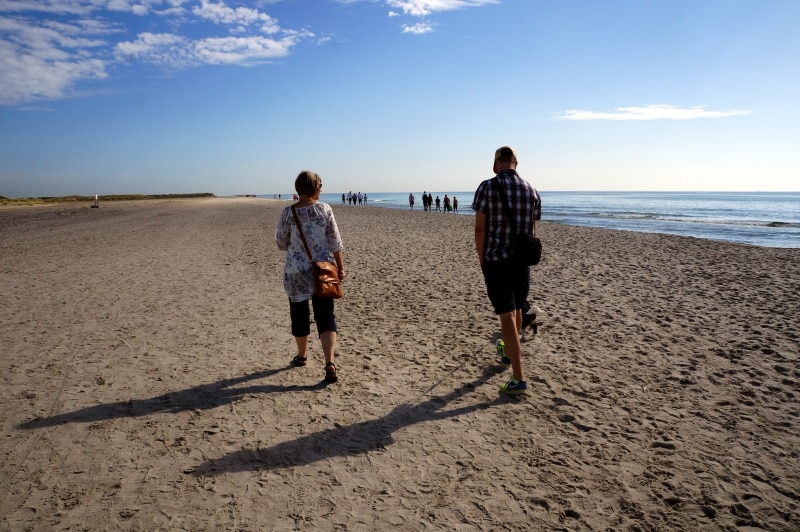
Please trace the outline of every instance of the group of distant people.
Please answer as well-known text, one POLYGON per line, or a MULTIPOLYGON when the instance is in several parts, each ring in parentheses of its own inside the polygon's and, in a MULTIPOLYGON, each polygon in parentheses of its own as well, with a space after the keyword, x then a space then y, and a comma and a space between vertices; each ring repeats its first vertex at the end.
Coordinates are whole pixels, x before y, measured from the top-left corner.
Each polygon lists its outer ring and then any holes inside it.
POLYGON ((367 206, 367 194, 359 192, 355 193, 351 191, 346 194, 342 193, 342 205, 348 204, 352 205, 367 206))
MULTIPOLYGON (((422 197, 422 202, 424 211, 433 211, 433 207, 434 203, 436 212, 442 212, 442 207, 444 208, 444 212, 451 212, 458 213, 458 201, 456 196, 452 197, 452 202, 448 195, 444 194, 444 200, 440 200, 438 194, 434 201, 433 195, 424 191, 422 197)), ((412 211, 415 204, 415 198, 412 192, 409 195, 409 204, 412 211)))

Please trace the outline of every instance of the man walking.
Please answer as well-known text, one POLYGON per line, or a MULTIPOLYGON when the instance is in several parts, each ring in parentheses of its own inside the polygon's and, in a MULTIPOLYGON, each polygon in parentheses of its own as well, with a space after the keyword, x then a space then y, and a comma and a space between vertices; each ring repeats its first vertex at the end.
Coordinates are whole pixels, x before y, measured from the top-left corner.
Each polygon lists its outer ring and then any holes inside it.
POLYGON ((530 267, 513 258, 513 241, 512 226, 508 218, 513 217, 517 231, 538 236, 538 222, 541 218, 541 201, 538 193, 532 185, 520 177, 516 170, 518 162, 515 151, 510 147, 504 146, 496 150, 493 169, 495 176, 482 182, 476 191, 472 207, 475 212, 475 243, 489 298, 496 314, 500 319, 503 342, 498 342, 498 352, 502 364, 512 366, 513 377, 500 388, 500 392, 506 394, 521 394, 527 392, 527 383, 524 378, 521 356, 520 336, 522 323, 522 309, 528 295, 530 282, 530 267))

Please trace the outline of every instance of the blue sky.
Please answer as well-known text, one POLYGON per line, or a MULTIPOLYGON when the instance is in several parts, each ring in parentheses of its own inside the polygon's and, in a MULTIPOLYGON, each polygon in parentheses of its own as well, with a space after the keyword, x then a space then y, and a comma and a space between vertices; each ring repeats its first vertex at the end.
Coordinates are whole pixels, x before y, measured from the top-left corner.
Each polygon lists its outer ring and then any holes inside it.
POLYGON ((311 0, 0 0, 0 195, 11 197, 140 193, 144 194, 210 192, 220 195, 288 193, 299 170, 309 169, 322 174, 326 192, 373 191, 472 190, 491 173, 493 150, 503 144, 515 146, 520 159, 519 172, 541 190, 730 190, 798 191, 800 183, 800 0, 311 0))

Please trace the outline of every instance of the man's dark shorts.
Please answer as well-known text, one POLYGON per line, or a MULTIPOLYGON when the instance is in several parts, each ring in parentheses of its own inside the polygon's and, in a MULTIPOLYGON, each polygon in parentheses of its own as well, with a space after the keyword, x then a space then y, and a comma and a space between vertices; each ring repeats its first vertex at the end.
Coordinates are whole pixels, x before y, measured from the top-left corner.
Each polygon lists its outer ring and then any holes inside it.
POLYGON ((509 258, 496 261, 483 261, 482 270, 489 298, 497 315, 523 308, 524 303, 528 295, 530 283, 530 267, 520 264, 509 258))

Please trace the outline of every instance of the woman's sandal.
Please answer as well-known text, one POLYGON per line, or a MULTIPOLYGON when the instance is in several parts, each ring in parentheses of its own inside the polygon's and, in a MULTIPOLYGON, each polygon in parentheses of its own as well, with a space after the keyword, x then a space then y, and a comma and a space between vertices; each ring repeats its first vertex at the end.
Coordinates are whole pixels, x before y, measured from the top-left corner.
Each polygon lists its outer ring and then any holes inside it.
POLYGON ((292 364, 296 366, 305 366, 307 362, 307 358, 305 357, 301 357, 297 354, 292 360, 292 364))
POLYGON ((335 383, 338 379, 336 371, 336 365, 332 362, 327 362, 325 366, 325 382, 330 383, 335 383))

